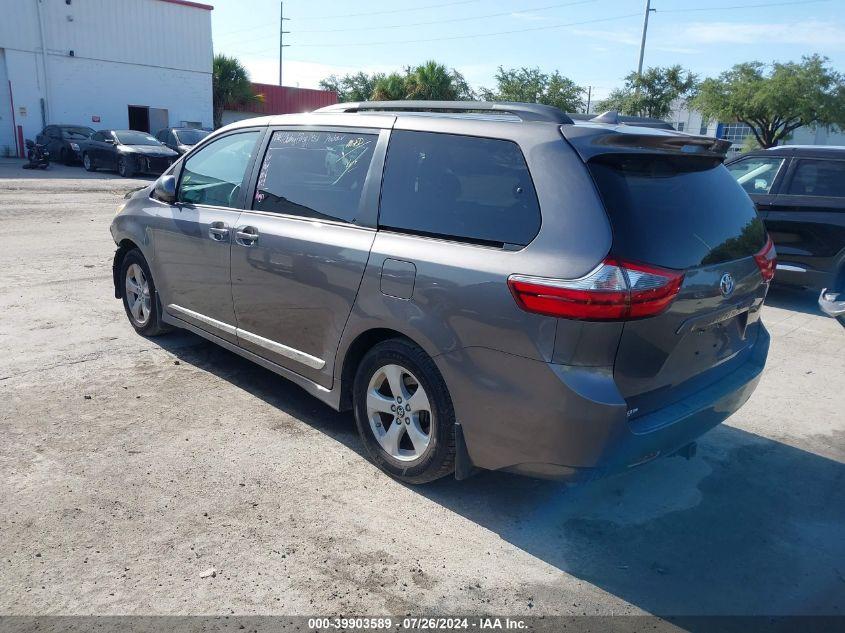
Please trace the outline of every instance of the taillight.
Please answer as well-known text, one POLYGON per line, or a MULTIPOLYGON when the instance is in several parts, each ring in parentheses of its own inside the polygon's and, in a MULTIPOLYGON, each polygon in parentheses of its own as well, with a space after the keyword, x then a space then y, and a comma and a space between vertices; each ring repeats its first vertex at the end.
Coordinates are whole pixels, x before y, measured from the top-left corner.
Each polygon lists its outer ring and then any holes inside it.
POLYGON ((762 277, 765 282, 771 281, 775 274, 777 260, 777 256, 773 241, 768 237, 765 245, 754 257, 757 264, 760 269, 762 277))
POLYGON ((682 272, 608 258, 597 268, 581 279, 563 280, 517 275, 512 275, 508 280, 509 287, 518 305, 526 311, 555 317, 585 320, 621 320, 642 318, 660 314, 669 306, 679 291, 684 276, 682 272))

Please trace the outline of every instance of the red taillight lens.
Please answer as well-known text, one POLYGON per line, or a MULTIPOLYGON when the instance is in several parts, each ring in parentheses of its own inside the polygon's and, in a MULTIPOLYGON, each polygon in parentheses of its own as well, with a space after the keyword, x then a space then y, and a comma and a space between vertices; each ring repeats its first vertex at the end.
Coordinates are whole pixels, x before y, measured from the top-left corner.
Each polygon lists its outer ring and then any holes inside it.
POLYGON ((513 275, 508 279, 508 284, 518 305, 526 311, 557 317, 584 320, 620 320, 640 318, 657 315, 665 310, 676 296, 683 280, 683 273, 636 263, 620 261, 608 258, 596 269, 584 277, 572 280, 562 280, 513 275))
POLYGON ((777 260, 777 256, 774 244, 769 236, 765 245, 758 253, 753 256, 759 268, 764 281, 768 282, 772 280, 775 274, 777 260))

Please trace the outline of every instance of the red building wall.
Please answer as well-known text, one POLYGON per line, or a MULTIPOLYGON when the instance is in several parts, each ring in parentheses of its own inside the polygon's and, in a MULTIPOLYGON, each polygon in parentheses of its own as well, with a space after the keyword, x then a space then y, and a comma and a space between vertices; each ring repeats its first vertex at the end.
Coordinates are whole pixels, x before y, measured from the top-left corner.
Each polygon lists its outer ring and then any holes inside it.
POLYGON ((255 113, 257 115, 268 115, 309 112, 321 107, 338 103, 338 98, 336 92, 257 83, 253 83, 254 92, 264 95, 264 102, 239 105, 230 105, 225 108, 232 111, 255 113))

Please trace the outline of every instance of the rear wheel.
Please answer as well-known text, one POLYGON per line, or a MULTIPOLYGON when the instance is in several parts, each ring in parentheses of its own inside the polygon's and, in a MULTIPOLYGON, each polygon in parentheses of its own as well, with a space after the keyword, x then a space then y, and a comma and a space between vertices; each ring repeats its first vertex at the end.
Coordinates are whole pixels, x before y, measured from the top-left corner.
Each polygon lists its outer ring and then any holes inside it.
POLYGON ((125 255, 121 265, 121 277, 122 283, 120 287, 123 303, 127 316, 134 329, 140 334, 147 336, 155 336, 163 333, 171 329, 161 321, 162 313, 161 305, 155 290, 155 285, 146 261, 138 249, 133 249, 125 255))
POLYGON ((426 483, 454 472, 455 445, 454 441, 455 423, 453 406, 445 383, 432 359, 420 347, 401 339, 392 339, 379 344, 367 353, 360 363, 353 386, 353 400, 358 431, 373 462, 386 473, 406 483, 426 483))
POLYGON ((86 171, 93 172, 97 169, 93 159, 88 152, 83 154, 83 166, 86 171))

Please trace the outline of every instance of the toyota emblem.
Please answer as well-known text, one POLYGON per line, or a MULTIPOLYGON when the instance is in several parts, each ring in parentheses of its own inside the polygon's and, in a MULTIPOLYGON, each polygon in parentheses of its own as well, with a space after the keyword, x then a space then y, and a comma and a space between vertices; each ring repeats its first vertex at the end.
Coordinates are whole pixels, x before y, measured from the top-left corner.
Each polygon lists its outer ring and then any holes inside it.
POLYGON ((721 294, 725 297, 729 297, 733 292, 735 287, 735 283, 733 278, 730 273, 724 273, 721 278, 720 283, 720 288, 721 294))

